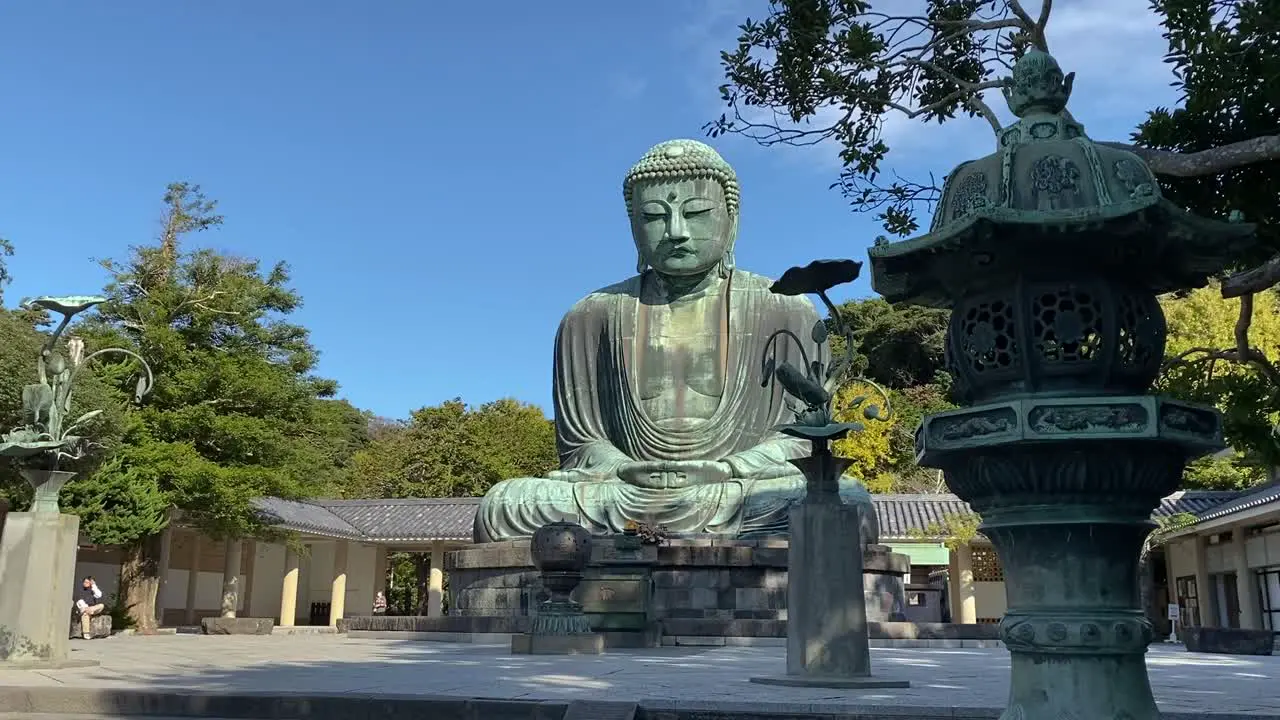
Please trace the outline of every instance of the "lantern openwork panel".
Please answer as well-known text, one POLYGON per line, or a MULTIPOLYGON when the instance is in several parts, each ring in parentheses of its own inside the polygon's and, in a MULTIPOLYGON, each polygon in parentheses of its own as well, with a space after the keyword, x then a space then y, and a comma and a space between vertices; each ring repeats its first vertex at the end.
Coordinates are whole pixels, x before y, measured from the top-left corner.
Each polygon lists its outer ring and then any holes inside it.
POLYGON ((963 400, 981 402, 1039 392, 1073 395, 1078 394, 1141 393, 1152 384, 1160 369, 1164 348, 1165 320, 1156 297, 1148 290, 1100 278, 1050 281, 1015 277, 1001 288, 965 296, 953 308, 946 341, 947 366, 953 376, 956 395, 963 400))

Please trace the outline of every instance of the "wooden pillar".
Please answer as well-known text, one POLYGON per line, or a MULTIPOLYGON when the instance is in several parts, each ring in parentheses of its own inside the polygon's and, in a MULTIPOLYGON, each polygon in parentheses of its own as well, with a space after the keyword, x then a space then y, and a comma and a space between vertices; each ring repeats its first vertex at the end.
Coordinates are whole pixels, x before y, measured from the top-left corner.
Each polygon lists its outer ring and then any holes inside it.
POLYGON ((443 615, 443 571, 445 544, 441 539, 432 542, 429 573, 428 596, 428 617, 438 617, 443 615))
POLYGON ((193 531, 191 543, 192 553, 191 565, 188 571, 186 595, 186 602, 184 623, 189 626, 196 624, 196 607, 202 548, 202 535, 197 531, 193 531))
POLYGON ((387 591, 388 549, 384 546, 378 546, 375 550, 375 558, 374 593, 381 592, 385 595, 387 591))
POLYGON ((965 624, 973 624, 977 622, 976 601, 976 589, 972 567, 972 547, 968 544, 963 544, 955 550, 955 581, 952 587, 955 599, 953 615, 953 622, 965 624))
POLYGON ((244 542, 245 548, 243 552, 244 562, 243 572, 245 579, 242 595, 243 601, 241 605, 246 616, 252 617, 253 613, 251 608, 257 552, 257 541, 251 539, 244 542))
POLYGON ((1210 583, 1207 565, 1207 558, 1208 540, 1207 536, 1196 535, 1194 541, 1196 593, 1200 626, 1205 627, 1215 627, 1219 626, 1216 604, 1216 595, 1210 583))
POLYGON ((335 544, 333 567, 333 578, 331 588, 331 596, 329 626, 336 627, 339 619, 343 617, 345 606, 348 554, 349 554, 349 542, 344 540, 338 540, 335 544))
POLYGON ((388 596, 387 578, 388 564, 388 549, 384 546, 375 546, 375 565, 373 585, 372 601, 376 607, 377 594, 381 592, 386 600, 388 596))
POLYGON ((225 552, 224 557, 221 614, 222 618, 235 618, 239 601, 239 576, 241 571, 242 549, 240 541, 236 539, 227 539, 224 543, 225 552))
POLYGON ((1237 592, 1239 603, 1239 626, 1243 629, 1263 629, 1259 604, 1259 595, 1254 575, 1249 566, 1246 552, 1247 530, 1243 525, 1233 529, 1233 537, 1231 551, 1236 576, 1237 592))
POLYGON ((298 553, 290 547, 286 550, 285 571, 283 579, 279 621, 282 627, 291 627, 295 625, 297 613, 297 605, 298 585, 300 570, 300 559, 298 553))
POLYGON ((165 599, 166 591, 172 559, 172 549, 174 528, 171 512, 168 524, 162 532, 158 573, 159 579, 155 605, 155 619, 159 625, 164 625, 165 599))

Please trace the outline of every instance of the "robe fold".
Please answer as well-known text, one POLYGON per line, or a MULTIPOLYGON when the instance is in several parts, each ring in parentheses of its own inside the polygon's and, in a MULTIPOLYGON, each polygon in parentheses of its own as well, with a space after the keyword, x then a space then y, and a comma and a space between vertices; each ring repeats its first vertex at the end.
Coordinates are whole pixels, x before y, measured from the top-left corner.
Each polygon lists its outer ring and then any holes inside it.
MULTIPOLYGON (((574 482, 544 478, 518 478, 495 484, 481 503, 474 528, 477 543, 529 536, 544 523, 568 519, 600 534, 620 532, 629 521, 664 527, 671 533, 737 537, 786 532, 789 508, 805 496, 805 480, 788 460, 809 454, 809 442, 779 435, 773 428, 793 419, 780 385, 771 381, 762 388, 762 361, 768 339, 776 330, 788 330, 803 342, 811 360, 827 361, 826 348, 811 341, 813 326, 821 319, 808 298, 773 294, 767 278, 737 269, 712 290, 721 319, 719 337, 708 338, 708 353, 717 348, 724 388, 713 415, 704 422, 661 424, 648 416, 640 396, 647 340, 642 334, 656 301, 647 296, 643 274, 598 291, 578 302, 562 319, 555 342, 553 397, 560 466, 574 482), (673 488, 637 487, 618 478, 617 469, 628 462, 664 460, 708 460, 725 462, 734 470, 731 480, 673 488)), ((779 336, 771 353, 778 363, 805 365, 795 341, 779 336)), ((869 496, 855 480, 841 482, 841 496, 870 510, 869 496)))

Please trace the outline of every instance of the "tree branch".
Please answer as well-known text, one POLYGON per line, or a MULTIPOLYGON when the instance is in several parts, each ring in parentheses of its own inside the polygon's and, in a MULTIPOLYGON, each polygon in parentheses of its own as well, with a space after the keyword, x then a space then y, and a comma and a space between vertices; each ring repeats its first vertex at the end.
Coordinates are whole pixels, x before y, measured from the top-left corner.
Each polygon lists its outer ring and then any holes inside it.
POLYGON ((1280 387, 1280 371, 1266 356, 1263 352, 1251 346, 1249 336, 1252 321, 1254 305, 1252 294, 1241 295, 1241 307, 1233 331, 1234 347, 1229 349, 1219 349, 1199 347, 1189 349, 1166 362, 1164 370, 1183 365, 1192 365, 1203 363, 1207 365, 1206 373, 1210 376, 1216 362, 1222 360, 1253 367, 1261 373, 1272 386, 1280 387), (1189 360, 1194 355, 1204 356, 1194 360, 1189 360))
POLYGON ((1224 279, 1221 284, 1221 293, 1224 298, 1234 298, 1253 294, 1263 291, 1280 283, 1280 255, 1272 258, 1262 265, 1252 269, 1238 273, 1224 279))
POLYGON ((1104 142, 1100 144, 1132 152, 1140 157, 1155 174, 1171 177, 1187 178, 1216 175, 1226 171, 1266 161, 1280 160, 1280 135, 1266 135, 1196 152, 1187 153, 1149 148, 1124 143, 1104 142))

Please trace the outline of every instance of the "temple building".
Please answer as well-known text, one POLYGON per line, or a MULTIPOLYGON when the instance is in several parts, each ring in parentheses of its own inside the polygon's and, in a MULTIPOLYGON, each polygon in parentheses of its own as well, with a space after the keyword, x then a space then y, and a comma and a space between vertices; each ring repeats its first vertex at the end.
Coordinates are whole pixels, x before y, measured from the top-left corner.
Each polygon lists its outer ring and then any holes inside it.
MULTIPOLYGON (((238 577, 238 616, 273 618, 281 628, 336 626, 339 618, 372 614, 376 592, 388 593, 387 557, 392 553, 420 553, 429 565, 427 616, 447 613, 446 552, 471 545, 473 520, 480 498, 287 501, 267 498, 258 505, 276 527, 293 535, 292 544, 247 539, 229 542, 207 538, 175 518, 165 535, 157 613, 162 626, 184 627, 221 614, 222 589, 228 577, 238 577)), ((1176 532, 1152 552, 1147 609, 1162 636, 1169 634, 1168 605, 1177 604, 1183 624, 1280 630, 1280 482, 1244 491, 1181 491, 1165 498, 1156 515, 1194 514, 1196 522, 1176 532)), ((964 503, 951 494, 873 495, 883 543, 911 558, 911 576, 906 579, 908 619, 915 622, 996 623, 1006 610, 1003 570, 991 544, 978 533, 966 543, 936 535, 939 527, 970 512, 964 503)), ((118 588, 120 550, 81 543, 76 574, 95 576, 109 598, 118 588)))

